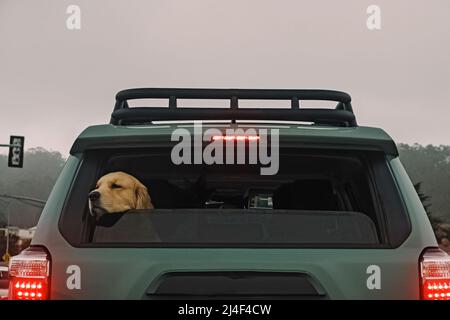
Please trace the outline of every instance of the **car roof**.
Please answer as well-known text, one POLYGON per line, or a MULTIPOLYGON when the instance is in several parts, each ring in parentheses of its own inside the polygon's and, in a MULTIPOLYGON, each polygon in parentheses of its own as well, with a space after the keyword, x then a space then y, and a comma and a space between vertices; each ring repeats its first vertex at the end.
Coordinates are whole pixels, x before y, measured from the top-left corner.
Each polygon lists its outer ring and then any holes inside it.
MULTIPOLYGON (((381 151, 392 156, 398 156, 398 151, 396 145, 390 136, 383 129, 363 126, 347 127, 308 125, 285 123, 252 123, 248 122, 236 123, 217 123, 202 123, 202 129, 215 128, 224 130, 228 128, 239 128, 245 130, 249 128, 262 129, 262 128, 279 129, 280 145, 326 148, 381 151)), ((160 145, 171 143, 171 135, 176 128, 184 128, 194 135, 194 123, 168 123, 141 125, 117 125, 107 124, 90 126, 81 133, 74 143, 70 151, 72 155, 90 150, 117 148, 143 147, 151 145, 160 145)))
POLYGON ((168 144, 175 129, 182 127, 194 134, 194 120, 201 121, 203 128, 213 127, 218 129, 235 128, 245 129, 251 127, 260 129, 269 127, 279 129, 280 145, 344 149, 377 150, 397 157, 398 153, 395 143, 382 129, 358 126, 351 102, 351 96, 345 92, 319 89, 239 89, 163 88, 136 88, 120 91, 116 96, 116 100, 109 124, 89 127, 77 138, 71 150, 71 155, 94 149, 138 147, 168 144), (183 99, 199 100, 217 99, 229 101, 229 108, 195 107, 179 107, 178 102, 183 99), (243 108, 238 106, 241 100, 252 100, 261 101, 265 100, 290 101, 290 108, 243 108), (168 107, 141 107, 129 106, 133 101, 141 99, 168 99, 168 107), (311 100, 337 103, 334 108, 305 108, 302 102, 311 100))

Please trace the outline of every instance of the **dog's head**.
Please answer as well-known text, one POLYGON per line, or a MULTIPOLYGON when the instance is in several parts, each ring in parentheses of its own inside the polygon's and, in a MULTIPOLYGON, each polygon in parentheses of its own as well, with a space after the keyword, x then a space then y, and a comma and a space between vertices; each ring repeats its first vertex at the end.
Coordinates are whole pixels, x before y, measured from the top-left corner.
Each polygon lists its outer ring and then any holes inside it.
POLYGON ((105 175, 98 180, 95 189, 89 193, 89 208, 92 215, 99 216, 105 213, 118 213, 133 209, 149 209, 153 208, 147 189, 141 182, 134 177, 123 172, 113 172, 105 175))

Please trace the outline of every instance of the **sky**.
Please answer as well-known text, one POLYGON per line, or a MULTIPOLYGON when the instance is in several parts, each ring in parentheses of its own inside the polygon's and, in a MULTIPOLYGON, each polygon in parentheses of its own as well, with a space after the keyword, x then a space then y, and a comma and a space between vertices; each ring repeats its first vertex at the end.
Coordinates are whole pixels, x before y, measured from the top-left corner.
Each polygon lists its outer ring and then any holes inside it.
MULTIPOLYGON (((10 134, 25 135, 27 148, 40 146, 67 155, 76 136, 89 125, 107 123, 114 104, 114 95, 121 89, 137 87, 275 88, 317 88, 341 90, 351 94, 359 125, 383 127, 397 142, 450 145, 450 19, 450 0, 370 0, 309 0, 222 0, 146 0, 0 0, 0 143, 8 143, 10 134), (68 5, 78 5, 81 10, 81 30, 69 30, 65 24, 70 15, 66 13, 68 5), (369 15, 366 11, 369 5, 377 5, 381 10, 381 30, 368 30, 366 23, 369 15)), ((0 148, 0 153, 7 153, 7 148, 0 148)))

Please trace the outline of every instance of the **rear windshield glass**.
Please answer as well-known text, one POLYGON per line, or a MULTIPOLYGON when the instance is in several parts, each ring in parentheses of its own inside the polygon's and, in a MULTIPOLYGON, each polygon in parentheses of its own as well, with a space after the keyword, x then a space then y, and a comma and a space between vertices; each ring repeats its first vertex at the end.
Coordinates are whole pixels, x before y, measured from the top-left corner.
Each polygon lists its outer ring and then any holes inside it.
POLYGON ((170 150, 156 148, 145 150, 122 150, 90 152, 86 154, 60 224, 69 233, 78 228, 83 230, 80 242, 93 245, 132 246, 243 246, 251 245, 276 246, 375 246, 385 243, 384 215, 374 180, 372 167, 374 159, 382 158, 378 152, 323 151, 300 149, 280 149, 279 168, 277 175, 260 175, 260 166, 245 164, 223 165, 175 165, 170 158, 170 150), (130 203, 136 203, 140 191, 136 189, 136 185, 116 176, 119 171, 137 179, 136 183, 144 185, 150 201, 144 208, 129 208, 130 203), (90 201, 89 196, 94 190, 99 192, 90 201), (107 180, 98 180, 108 173, 107 180))
POLYGON ((178 210, 155 209, 150 211, 144 210, 127 212, 120 217, 105 216, 97 226, 94 235, 94 241, 101 243, 144 243, 161 241, 168 244, 181 245, 238 244, 330 244, 378 244, 378 239, 375 224, 365 215, 358 212, 278 210, 265 211, 250 209, 243 213, 241 209, 210 209, 198 210, 194 209, 178 210))

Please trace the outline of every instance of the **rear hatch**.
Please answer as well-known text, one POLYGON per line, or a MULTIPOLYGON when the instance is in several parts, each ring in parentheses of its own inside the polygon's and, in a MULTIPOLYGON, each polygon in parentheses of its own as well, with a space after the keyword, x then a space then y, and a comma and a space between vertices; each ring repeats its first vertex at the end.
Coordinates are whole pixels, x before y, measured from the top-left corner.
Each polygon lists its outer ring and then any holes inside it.
MULTIPOLYGON (((66 266, 76 263, 82 271, 82 290, 68 290, 65 286, 53 287, 55 297, 100 298, 164 299, 171 298, 221 298, 225 297, 315 299, 344 298, 417 298, 419 294, 417 265, 420 250, 416 248, 395 249, 406 240, 411 231, 411 225, 387 162, 385 153, 381 150, 335 150, 318 145, 314 148, 293 147, 291 143, 284 145, 283 130, 293 130, 279 126, 281 134, 276 175, 261 175, 262 164, 237 163, 231 164, 174 164, 171 147, 156 146, 86 150, 59 223, 60 232, 71 245, 64 253, 53 253, 54 283, 64 283, 66 266), (155 208, 151 210, 133 210, 116 214, 106 214, 96 218, 90 215, 86 196, 103 174, 116 171, 124 171, 138 178, 147 188, 155 208)), ((249 155, 248 140, 244 151, 249 155)), ((237 158, 237 144, 233 150, 237 158)), ((203 143, 203 151, 209 143, 203 143)))

